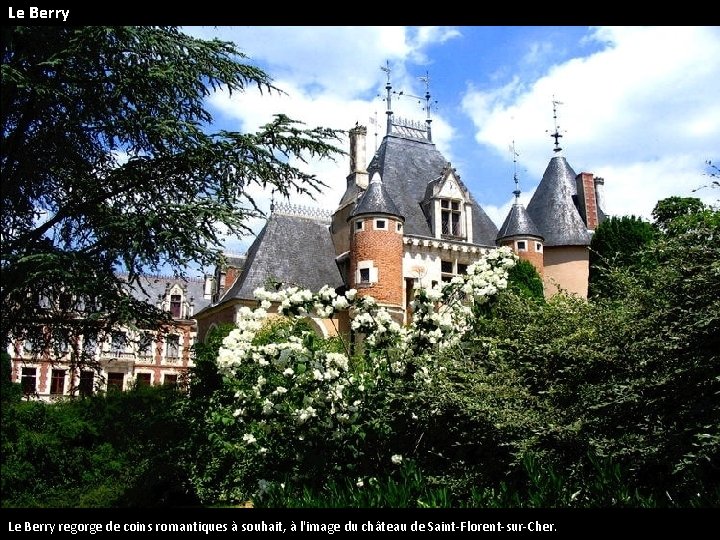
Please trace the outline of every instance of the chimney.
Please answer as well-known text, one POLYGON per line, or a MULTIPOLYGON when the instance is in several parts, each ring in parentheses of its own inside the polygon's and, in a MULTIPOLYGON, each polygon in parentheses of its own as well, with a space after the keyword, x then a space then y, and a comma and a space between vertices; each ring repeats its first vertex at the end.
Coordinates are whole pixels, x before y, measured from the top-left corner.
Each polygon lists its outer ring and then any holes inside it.
POLYGON ((367 127, 357 125, 349 131, 350 141, 350 173, 347 178, 349 187, 353 182, 358 188, 367 189, 368 185, 368 174, 366 168, 366 143, 367 127))
POLYGON ((595 230, 599 222, 596 198, 596 187, 593 175, 592 173, 582 172, 576 176, 577 200, 578 210, 588 230, 595 230))
POLYGON ((204 278, 203 297, 205 300, 209 300, 212 298, 213 284, 213 276, 205 273, 204 278))
POLYGON ((606 216, 607 216, 605 204, 604 183, 604 179, 601 177, 594 177, 595 190, 595 194, 597 210, 598 218, 598 224, 602 223, 606 216))

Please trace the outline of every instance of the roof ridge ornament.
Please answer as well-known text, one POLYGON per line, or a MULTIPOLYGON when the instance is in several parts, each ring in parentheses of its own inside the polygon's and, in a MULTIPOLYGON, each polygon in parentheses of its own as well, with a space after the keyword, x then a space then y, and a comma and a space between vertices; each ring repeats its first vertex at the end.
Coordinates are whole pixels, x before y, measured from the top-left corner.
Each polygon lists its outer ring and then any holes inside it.
POLYGON ((280 202, 276 202, 273 209, 273 213, 280 215, 284 215, 322 220, 330 220, 332 215, 331 211, 323 208, 280 202))

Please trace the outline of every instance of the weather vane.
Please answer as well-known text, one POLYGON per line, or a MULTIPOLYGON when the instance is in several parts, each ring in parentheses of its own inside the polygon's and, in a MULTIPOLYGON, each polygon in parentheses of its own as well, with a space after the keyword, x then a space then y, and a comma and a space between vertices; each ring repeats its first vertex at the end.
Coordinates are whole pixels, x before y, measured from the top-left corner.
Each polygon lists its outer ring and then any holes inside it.
POLYGON ((552 150, 556 153, 563 151, 559 144, 559 139, 564 136, 560 133, 560 127, 557 120, 557 106, 564 104, 554 98, 556 97, 553 95, 552 103, 553 105, 553 115, 555 130, 550 136, 555 139, 555 148, 552 150))
POLYGON ((513 162, 513 166, 514 172, 513 177, 515 185, 515 189, 513 192, 516 198, 516 202, 519 201, 519 197, 521 193, 519 185, 519 182, 517 174, 517 157, 520 155, 516 151, 514 138, 510 146, 510 150, 512 154, 513 162))
POLYGON ((407 93, 403 91, 394 91, 393 93, 400 97, 404 96, 413 98, 418 100, 418 104, 425 100, 425 104, 424 109, 427 115, 427 121, 430 121, 431 110, 434 103, 437 107, 437 99, 433 102, 431 101, 431 96, 429 88, 430 86, 430 79, 429 74, 426 70, 425 76, 418 77, 418 80, 424 83, 426 92, 424 96, 417 96, 407 93))

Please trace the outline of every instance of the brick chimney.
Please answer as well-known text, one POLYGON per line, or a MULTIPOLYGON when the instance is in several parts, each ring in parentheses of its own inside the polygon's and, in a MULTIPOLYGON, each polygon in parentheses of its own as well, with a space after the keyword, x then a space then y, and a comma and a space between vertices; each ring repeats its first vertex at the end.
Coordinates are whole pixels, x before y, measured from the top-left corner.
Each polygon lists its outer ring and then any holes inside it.
POLYGON ((582 172, 576 176, 577 200, 577 204, 579 212, 588 230, 595 230, 599 223, 598 210, 596 196, 596 186, 593 173, 582 172))

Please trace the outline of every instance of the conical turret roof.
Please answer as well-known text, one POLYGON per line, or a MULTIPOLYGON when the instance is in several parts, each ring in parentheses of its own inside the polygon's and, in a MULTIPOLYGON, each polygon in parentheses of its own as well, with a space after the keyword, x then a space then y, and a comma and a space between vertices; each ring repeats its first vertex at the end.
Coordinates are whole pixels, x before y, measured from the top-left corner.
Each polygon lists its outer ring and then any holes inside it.
POLYGON ((388 193, 384 186, 379 173, 375 172, 367 190, 361 197, 356 207, 350 215, 350 218, 361 215, 375 214, 381 214, 398 217, 404 220, 404 218, 388 193))
POLYGON ((556 156, 551 159, 540 183, 527 207, 527 213, 541 233, 547 247, 578 245, 586 246, 590 244, 591 236, 575 205, 576 189, 575 179, 577 175, 563 156, 556 156))
POLYGON ((517 236, 530 236, 542 239, 543 237, 539 229, 535 224, 527 212, 524 206, 520 202, 515 202, 511 208, 504 222, 500 228, 496 239, 499 241, 505 238, 517 236))

